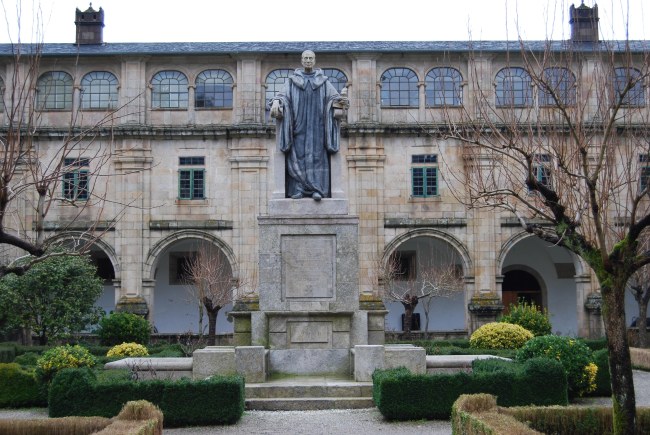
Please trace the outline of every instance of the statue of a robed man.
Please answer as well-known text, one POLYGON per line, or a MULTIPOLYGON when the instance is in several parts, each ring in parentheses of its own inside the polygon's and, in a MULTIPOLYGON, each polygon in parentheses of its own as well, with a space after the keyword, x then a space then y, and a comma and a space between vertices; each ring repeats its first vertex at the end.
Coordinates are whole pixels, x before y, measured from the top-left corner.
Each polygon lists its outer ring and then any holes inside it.
POLYGON ((345 88, 341 96, 320 69, 314 69, 315 61, 315 53, 308 50, 302 53, 302 61, 303 69, 298 69, 286 80, 284 89, 271 100, 270 115, 277 120, 277 140, 280 150, 286 154, 287 173, 289 177, 287 181, 287 196, 295 199, 310 197, 317 201, 330 196, 330 174, 329 155, 338 152, 340 139, 340 121, 349 105, 345 88))

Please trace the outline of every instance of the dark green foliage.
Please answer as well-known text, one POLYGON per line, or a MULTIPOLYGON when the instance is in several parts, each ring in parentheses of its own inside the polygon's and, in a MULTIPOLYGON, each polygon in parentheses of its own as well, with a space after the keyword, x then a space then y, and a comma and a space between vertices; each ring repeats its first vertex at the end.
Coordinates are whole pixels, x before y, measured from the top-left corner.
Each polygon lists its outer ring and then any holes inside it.
POLYGON ((606 338, 601 338, 597 339, 582 339, 581 341, 594 352, 598 350, 607 349, 607 342, 606 338))
POLYGON ((88 403, 92 401, 93 397, 93 385, 97 379, 91 369, 85 367, 77 369, 64 369, 57 373, 51 383, 48 394, 48 409, 50 417, 101 415, 92 413, 92 409, 88 409, 88 403))
POLYGON ((569 397, 577 397, 588 392, 595 387, 595 379, 590 379, 586 374, 586 368, 592 361, 592 351, 580 340, 569 337, 553 335, 547 335, 545 336, 535 337, 526 343, 517 353, 517 361, 524 361, 531 358, 543 357, 560 361, 566 371, 569 384, 569 397))
POLYGON ((24 367, 33 366, 35 367, 38 359, 39 359, 39 354, 34 352, 28 352, 17 356, 14 360, 15 363, 19 364, 24 367))
POLYGON ((185 355, 182 350, 179 349, 171 346, 164 349, 159 352, 152 354, 149 355, 152 357, 160 358, 177 357, 185 357, 185 355))
POLYGON ((99 336, 101 344, 105 346, 112 346, 123 343, 133 342, 144 345, 148 344, 151 332, 151 327, 148 321, 142 317, 131 313, 121 312, 119 313, 113 313, 101 319, 97 333, 99 336))
POLYGON ((588 394, 591 396, 601 396, 608 397, 612 395, 611 384, 611 379, 609 367, 608 353, 607 349, 601 349, 594 352, 593 355, 594 362, 598 367, 598 371, 596 377, 596 390, 588 394))
POLYGON ((6 311, 8 326, 16 328, 30 328, 39 338, 40 344, 44 345, 51 339, 64 338, 97 322, 102 310, 94 305, 103 290, 103 280, 96 275, 96 268, 88 257, 76 255, 62 255, 48 258, 32 266, 25 274, 20 276, 12 274, 4 276, 0 281, 0 307, 12 307, 6 311))
POLYGON ((14 361, 16 354, 16 350, 15 346, 0 346, 0 363, 9 363, 14 361))
POLYGON ((448 419, 451 413, 452 405, 461 394, 486 393, 497 395, 500 406, 509 406, 534 404, 543 405, 553 404, 564 405, 568 404, 566 376, 562 367, 558 362, 546 359, 536 359, 523 364, 490 361, 477 364, 475 373, 415 375, 403 368, 376 372, 373 376, 373 397, 377 406, 384 417, 390 420, 433 419, 448 419))
POLYGON ((19 407, 42 406, 46 405, 47 401, 45 392, 34 373, 23 369, 16 363, 0 364, 0 408, 11 407, 19 407))
POLYGON ((160 407, 164 415, 165 427, 219 424, 230 424, 239 420, 244 412, 244 380, 239 376, 222 377, 216 376, 204 381, 174 380, 129 381, 124 379, 123 373, 113 378, 103 377, 101 382, 89 371, 77 370, 62 370, 54 379, 50 388, 49 405, 50 417, 58 417, 74 415, 84 416, 91 415, 108 417, 117 414, 125 402, 135 400, 146 400, 160 407))

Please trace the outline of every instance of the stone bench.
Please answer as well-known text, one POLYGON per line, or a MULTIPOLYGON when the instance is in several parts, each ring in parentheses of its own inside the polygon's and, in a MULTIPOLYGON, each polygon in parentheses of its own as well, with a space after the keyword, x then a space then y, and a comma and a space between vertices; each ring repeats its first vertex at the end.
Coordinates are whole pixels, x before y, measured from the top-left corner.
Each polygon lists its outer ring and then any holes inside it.
POLYGON ((474 360, 478 360, 495 358, 507 361, 511 361, 511 359, 492 355, 426 355, 426 363, 427 373, 451 373, 461 371, 470 372, 474 360))
POLYGON ((169 379, 192 378, 193 362, 193 358, 189 357, 152 358, 142 357, 136 358, 126 358, 111 362, 105 364, 104 369, 126 369, 136 373, 139 379, 169 379))

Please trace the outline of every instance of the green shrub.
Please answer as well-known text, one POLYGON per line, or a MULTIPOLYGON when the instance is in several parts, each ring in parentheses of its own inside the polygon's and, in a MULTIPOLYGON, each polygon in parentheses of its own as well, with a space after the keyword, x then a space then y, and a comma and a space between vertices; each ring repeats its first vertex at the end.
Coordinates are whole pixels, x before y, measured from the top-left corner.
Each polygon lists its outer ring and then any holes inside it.
POLYGON ((470 337, 470 347, 474 348, 497 349, 517 349, 524 345, 529 340, 534 336, 531 332, 520 326, 507 323, 492 322, 484 325, 477 329, 470 337))
POLYGON ((517 360, 522 362, 531 358, 540 357, 544 358, 555 359, 561 363, 565 370, 568 379, 569 393, 569 397, 576 397, 595 390, 596 386, 596 379, 597 367, 594 363, 591 350, 583 343, 579 340, 572 338, 553 335, 547 335, 534 338, 527 342, 517 353, 517 360))
POLYGON ((501 322, 519 325, 529 331, 535 336, 540 336, 549 334, 552 332, 552 328, 547 311, 545 310, 541 311, 536 305, 524 301, 520 301, 516 304, 511 304, 509 308, 509 313, 501 318, 501 322))
POLYGON ((14 360, 15 363, 19 364, 24 367, 29 366, 36 366, 40 355, 34 352, 29 352, 17 356, 14 360))
POLYGON ((49 398, 49 417, 59 417, 71 415, 94 415, 108 417, 116 414, 125 402, 137 400, 146 400, 157 406, 163 411, 165 427, 194 425, 231 424, 240 419, 244 409, 244 379, 239 376, 214 376, 207 380, 198 381, 180 380, 155 380, 138 382, 128 381, 120 377, 99 382, 96 376, 88 369, 65 369, 56 375, 51 384, 49 398))
POLYGON ((588 347, 594 352, 598 350, 605 349, 607 349, 607 342, 606 338, 600 338, 596 339, 582 339, 583 343, 588 347))
POLYGON ((142 345, 135 343, 124 343, 117 345, 113 346, 106 354, 107 357, 140 357, 149 356, 148 351, 146 347, 142 345))
POLYGON ((21 368, 17 363, 0 363, 0 408, 11 407, 19 407, 44 406, 47 402, 45 391, 34 374, 21 368))
POLYGON ((9 363, 14 361, 16 354, 16 350, 15 346, 6 346, 2 345, 4 346, 0 346, 0 363, 9 363))
POLYGON ((91 355, 89 351, 83 347, 78 345, 71 346, 67 345, 56 347, 45 352, 37 361, 37 372, 45 381, 49 382, 57 372, 65 368, 92 367, 96 364, 95 358, 91 355))
POLYGON ((113 313, 101 319, 99 323, 99 327, 97 331, 101 344, 107 346, 113 346, 122 343, 129 342, 133 342, 145 345, 149 342, 151 327, 148 321, 142 317, 135 314, 122 312, 118 313, 113 313))
POLYGON ((461 394, 484 393, 493 394, 498 397, 498 404, 502 406, 511 406, 527 404, 549 405, 553 404, 566 405, 568 401, 566 375, 563 368, 559 362, 547 359, 535 359, 522 364, 483 363, 483 368, 492 367, 484 371, 478 370, 474 373, 437 374, 419 375, 411 374, 407 369, 380 370, 373 373, 373 398, 382 415, 389 420, 432 419, 448 419, 451 413, 452 405, 461 394))

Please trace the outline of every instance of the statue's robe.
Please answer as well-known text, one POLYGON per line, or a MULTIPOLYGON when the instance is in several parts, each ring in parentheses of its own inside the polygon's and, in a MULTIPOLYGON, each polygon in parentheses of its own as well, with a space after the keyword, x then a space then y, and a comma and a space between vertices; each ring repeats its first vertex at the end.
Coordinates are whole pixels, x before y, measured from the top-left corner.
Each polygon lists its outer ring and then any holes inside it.
POLYGON ((330 197, 330 173, 329 154, 339 152, 340 121, 334 118, 334 109, 333 104, 340 97, 337 91, 320 69, 315 69, 310 75, 298 68, 286 81, 284 89, 275 96, 273 100, 279 100, 283 111, 283 117, 277 121, 277 139, 280 150, 285 153, 288 178, 287 183, 287 197, 310 196, 317 191, 322 197, 330 197))

